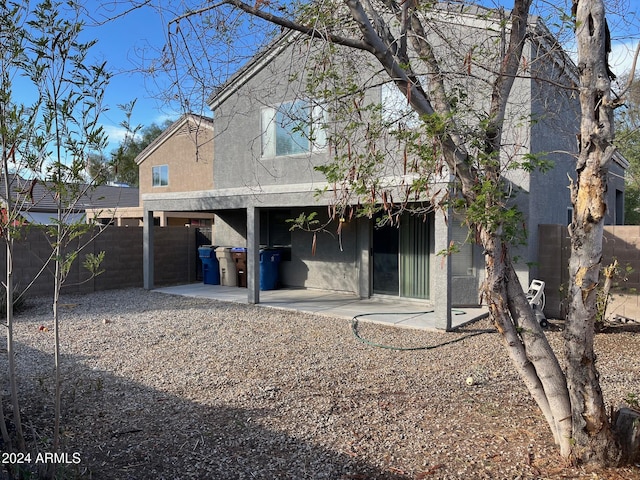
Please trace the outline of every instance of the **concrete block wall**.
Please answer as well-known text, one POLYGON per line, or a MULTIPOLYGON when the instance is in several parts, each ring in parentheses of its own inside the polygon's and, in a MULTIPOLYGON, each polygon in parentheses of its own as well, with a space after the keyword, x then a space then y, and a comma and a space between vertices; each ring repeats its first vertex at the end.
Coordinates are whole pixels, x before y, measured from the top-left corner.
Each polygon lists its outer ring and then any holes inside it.
POLYGON ((605 229, 603 243, 603 266, 612 263, 613 259, 617 259, 622 269, 629 266, 634 270, 627 274, 628 280, 618 286, 627 290, 633 289, 640 290, 640 226, 607 226, 605 229))
MULTIPOLYGON (((105 251, 105 258, 103 264, 105 272, 91 280, 93 291, 111 289, 116 285, 123 283, 133 286, 141 286, 143 281, 142 268, 142 228, 120 227, 110 227, 96 238, 91 245, 93 253, 97 255, 101 251, 105 251)), ((80 276, 89 274, 79 261, 76 267, 80 276)))
MULTIPOLYGON (((197 251, 195 229, 186 227, 156 227, 154 233, 154 270, 155 276, 154 281, 156 285, 166 285, 195 282, 196 278, 197 251)), ((142 282, 142 263, 140 263, 140 279, 142 282)), ((139 246, 142 252, 142 236, 139 246)))
MULTIPOLYGON (((142 227, 108 227, 84 248, 74 263, 62 288, 62 293, 89 293, 95 291, 122 288, 143 288, 143 270, 142 227), (105 251, 105 258, 102 265, 104 273, 92 279, 82 264, 87 253, 97 254, 101 251, 105 251)), ((157 227, 154 232, 155 286, 196 282, 197 259, 195 229, 186 227, 157 227)), ((52 248, 48 240, 42 232, 33 228, 24 230, 22 238, 16 241, 14 248, 14 280, 18 289, 23 289, 34 279, 50 257, 52 248)), ((54 266, 51 261, 29 289, 28 296, 52 295, 54 275, 53 270, 54 266)), ((6 276, 6 249, 0 244, 0 275, 3 280, 6 276)), ((82 238, 75 245, 81 244, 82 238)))

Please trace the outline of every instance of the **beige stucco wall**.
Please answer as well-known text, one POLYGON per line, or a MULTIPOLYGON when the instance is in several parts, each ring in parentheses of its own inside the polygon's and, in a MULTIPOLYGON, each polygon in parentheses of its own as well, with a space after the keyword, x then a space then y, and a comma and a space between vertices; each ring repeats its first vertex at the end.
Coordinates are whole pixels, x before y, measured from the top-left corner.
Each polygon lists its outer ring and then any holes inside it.
POLYGON ((87 220, 88 222, 96 218, 112 220, 116 226, 142 226, 143 210, 141 207, 127 207, 123 208, 92 209, 86 211, 87 220))
POLYGON ((151 193, 165 193, 207 190, 213 188, 213 128, 190 121, 188 130, 186 124, 179 128, 156 146, 139 165, 139 183, 140 195, 151 193), (162 165, 168 165, 168 186, 152 187, 152 167, 162 165))

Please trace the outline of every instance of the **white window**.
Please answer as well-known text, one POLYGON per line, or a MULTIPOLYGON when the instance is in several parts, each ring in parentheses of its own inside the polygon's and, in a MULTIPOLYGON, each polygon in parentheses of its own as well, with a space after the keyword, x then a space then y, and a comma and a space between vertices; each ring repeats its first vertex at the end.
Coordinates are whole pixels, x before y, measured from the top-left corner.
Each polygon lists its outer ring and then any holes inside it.
POLYGON ((161 165, 152 167, 152 184, 154 187, 159 186, 168 186, 168 165, 161 165))
POLYGON ((451 255, 451 268, 453 276, 474 276, 473 245, 470 239, 470 232, 468 227, 462 223, 461 219, 456 216, 453 220, 451 228, 451 238, 459 250, 451 255))
POLYGON ((393 130, 404 128, 414 129, 418 127, 420 123, 418 114, 413 109, 405 96, 394 83, 386 83, 381 86, 382 119, 386 123, 387 127, 393 130))
POLYGON ((327 143, 326 133, 324 126, 326 122, 326 112, 319 106, 312 105, 309 101, 298 100, 285 103, 276 108, 263 108, 262 113, 262 157, 269 157, 302 154, 324 149, 327 143))

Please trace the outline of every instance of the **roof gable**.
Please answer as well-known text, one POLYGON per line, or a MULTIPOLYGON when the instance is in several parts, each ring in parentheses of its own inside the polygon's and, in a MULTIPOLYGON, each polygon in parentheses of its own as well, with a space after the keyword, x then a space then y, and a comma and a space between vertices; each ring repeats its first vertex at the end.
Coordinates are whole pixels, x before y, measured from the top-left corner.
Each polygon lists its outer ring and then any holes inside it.
POLYGON ((155 151, 174 136, 183 133, 191 133, 202 127, 213 131, 213 120, 212 118, 191 113, 183 115, 176 121, 168 127, 144 149, 139 153, 135 160, 137 165, 141 164, 155 151))
MULTIPOLYGON (((241 88, 300 37, 311 37, 299 31, 287 30, 258 52, 245 64, 241 67, 209 96, 207 103, 213 112, 241 88)), ((480 21, 485 23, 487 28, 502 21, 509 12, 487 7, 462 3, 441 2, 433 5, 434 12, 444 17, 454 15, 460 18, 466 18, 470 21, 480 21)), ((563 49, 557 50, 557 42, 540 17, 536 15, 529 15, 529 26, 537 35, 527 37, 528 41, 543 45, 552 55, 552 61, 559 65, 565 76, 575 82, 577 78, 575 65, 563 49)))
POLYGON ((213 111, 235 93, 250 80, 261 71, 275 58, 288 48, 292 42, 303 34, 293 31, 287 31, 281 35, 255 55, 223 84, 219 87, 215 89, 211 96, 207 99, 207 103, 212 111, 213 111))

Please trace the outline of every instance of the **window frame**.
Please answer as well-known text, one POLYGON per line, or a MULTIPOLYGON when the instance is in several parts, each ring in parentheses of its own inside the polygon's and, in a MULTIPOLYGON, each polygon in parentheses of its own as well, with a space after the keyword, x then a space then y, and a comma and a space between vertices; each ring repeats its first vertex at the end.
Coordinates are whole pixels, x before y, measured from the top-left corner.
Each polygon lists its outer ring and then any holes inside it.
POLYGON ((407 99, 393 82, 382 83, 380 90, 381 110, 382 120, 390 131, 404 130, 405 129, 414 130, 420 127, 420 118, 416 111, 408 104, 407 99))
POLYGON ((298 99, 283 102, 276 106, 262 108, 260 113, 261 131, 261 158, 277 158, 281 157, 307 155, 326 150, 328 142, 326 131, 327 115, 326 109, 319 104, 309 99, 298 99), (299 112, 303 109, 308 110, 306 114, 306 123, 300 127, 298 121, 286 112, 299 112), (294 148, 286 148, 286 140, 293 141, 294 148), (302 139, 306 145, 300 145, 302 139), (284 142, 279 144, 279 140, 284 142))
POLYGON ((458 215, 454 215, 454 220, 451 225, 451 239, 455 244, 458 250, 451 257, 451 273, 452 277, 471 277, 476 276, 474 248, 474 244, 471 240, 470 234, 470 230, 458 215))
POLYGON ((169 171, 167 163, 162 165, 152 166, 152 187, 164 187, 169 185, 169 171), (162 182, 164 178, 164 183, 162 182), (155 181, 158 179, 158 182, 155 181), (155 173, 158 172, 158 174, 155 173))

